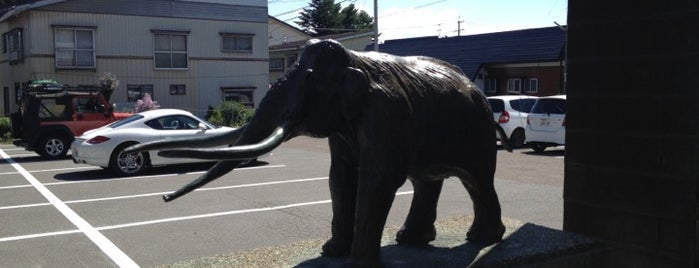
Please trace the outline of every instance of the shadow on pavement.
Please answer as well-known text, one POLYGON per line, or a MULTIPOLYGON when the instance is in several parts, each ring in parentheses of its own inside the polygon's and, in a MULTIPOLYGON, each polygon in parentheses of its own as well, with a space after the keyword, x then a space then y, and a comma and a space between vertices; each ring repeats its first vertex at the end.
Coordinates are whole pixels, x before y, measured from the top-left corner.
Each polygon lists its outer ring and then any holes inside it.
MULTIPOLYGON (((119 176, 107 169, 99 169, 69 172, 57 174, 53 178, 57 180, 68 181, 99 180, 118 179, 140 177, 164 175, 170 174, 175 175, 180 175, 188 173, 204 172, 213 166, 216 162, 206 162, 202 163, 180 164, 153 167, 144 172, 130 176, 119 176)), ((241 166, 238 168, 254 167, 268 165, 269 163, 257 160, 241 166)))
MULTIPOLYGON (((454 247, 437 247, 429 245, 425 246, 416 246, 388 245, 381 248, 382 262, 387 267, 468 267, 476 258, 485 246, 475 243, 464 242, 464 244, 454 247)), ((347 258, 332 258, 323 256, 305 261, 293 267, 299 268, 322 267, 341 267, 346 263, 347 258)))

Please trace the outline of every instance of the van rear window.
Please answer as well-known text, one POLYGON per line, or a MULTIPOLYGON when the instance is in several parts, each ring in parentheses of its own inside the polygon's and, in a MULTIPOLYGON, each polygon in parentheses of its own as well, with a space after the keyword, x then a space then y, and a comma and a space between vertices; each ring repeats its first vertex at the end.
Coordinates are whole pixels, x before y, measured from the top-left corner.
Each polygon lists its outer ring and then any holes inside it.
POLYGON ((536 103, 532 109, 531 113, 548 114, 566 114, 566 100, 562 99, 538 99, 536 103))

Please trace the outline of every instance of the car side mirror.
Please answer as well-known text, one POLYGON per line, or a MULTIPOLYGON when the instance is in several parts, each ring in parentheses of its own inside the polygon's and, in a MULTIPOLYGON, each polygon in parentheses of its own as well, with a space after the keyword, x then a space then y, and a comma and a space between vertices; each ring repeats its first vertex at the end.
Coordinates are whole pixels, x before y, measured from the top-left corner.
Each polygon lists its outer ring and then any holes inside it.
POLYGON ((207 126, 205 124, 201 123, 198 124, 198 129, 201 130, 206 130, 207 128, 207 126))

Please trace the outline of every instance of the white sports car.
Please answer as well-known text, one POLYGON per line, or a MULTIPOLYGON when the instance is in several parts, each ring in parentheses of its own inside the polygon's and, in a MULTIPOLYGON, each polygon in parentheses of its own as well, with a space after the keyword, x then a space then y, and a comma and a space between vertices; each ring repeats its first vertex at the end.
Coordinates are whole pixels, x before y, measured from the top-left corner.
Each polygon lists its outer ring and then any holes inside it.
POLYGON ((186 111, 175 109, 156 109, 135 114, 129 117, 102 127, 88 131, 75 139, 71 146, 72 159, 75 163, 93 165, 108 168, 120 175, 131 175, 139 173, 152 166, 211 161, 206 160, 183 158, 167 158, 158 156, 156 151, 137 153, 123 153, 124 149, 134 144, 147 142, 169 138, 191 137, 222 134, 233 129, 229 127, 217 127, 201 119, 186 111))

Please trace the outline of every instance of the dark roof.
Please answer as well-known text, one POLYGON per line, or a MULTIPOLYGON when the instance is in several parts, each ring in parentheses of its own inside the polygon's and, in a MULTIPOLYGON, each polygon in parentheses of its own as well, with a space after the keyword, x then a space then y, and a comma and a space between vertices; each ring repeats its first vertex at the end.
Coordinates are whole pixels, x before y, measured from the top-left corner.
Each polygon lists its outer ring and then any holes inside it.
MULTIPOLYGON (((393 40, 388 40, 379 46, 380 52, 403 56, 417 55, 434 57, 456 65, 462 69, 467 76, 473 80, 481 65, 496 63, 522 63, 559 61, 563 59, 566 32, 558 27, 541 28, 501 32, 456 37, 440 38, 435 36, 393 40)), ((373 45, 365 49, 372 50, 373 45)))
POLYGON ((0 1, 0 9, 9 8, 9 7, 21 5, 30 3, 34 2, 38 2, 40 0, 7 0, 3 1, 0 1))
POLYGON ((0 1, 0 16, 4 15, 6 13, 11 10, 15 9, 15 7, 24 5, 29 4, 31 4, 42 1, 40 0, 7 0, 3 1, 0 1))

